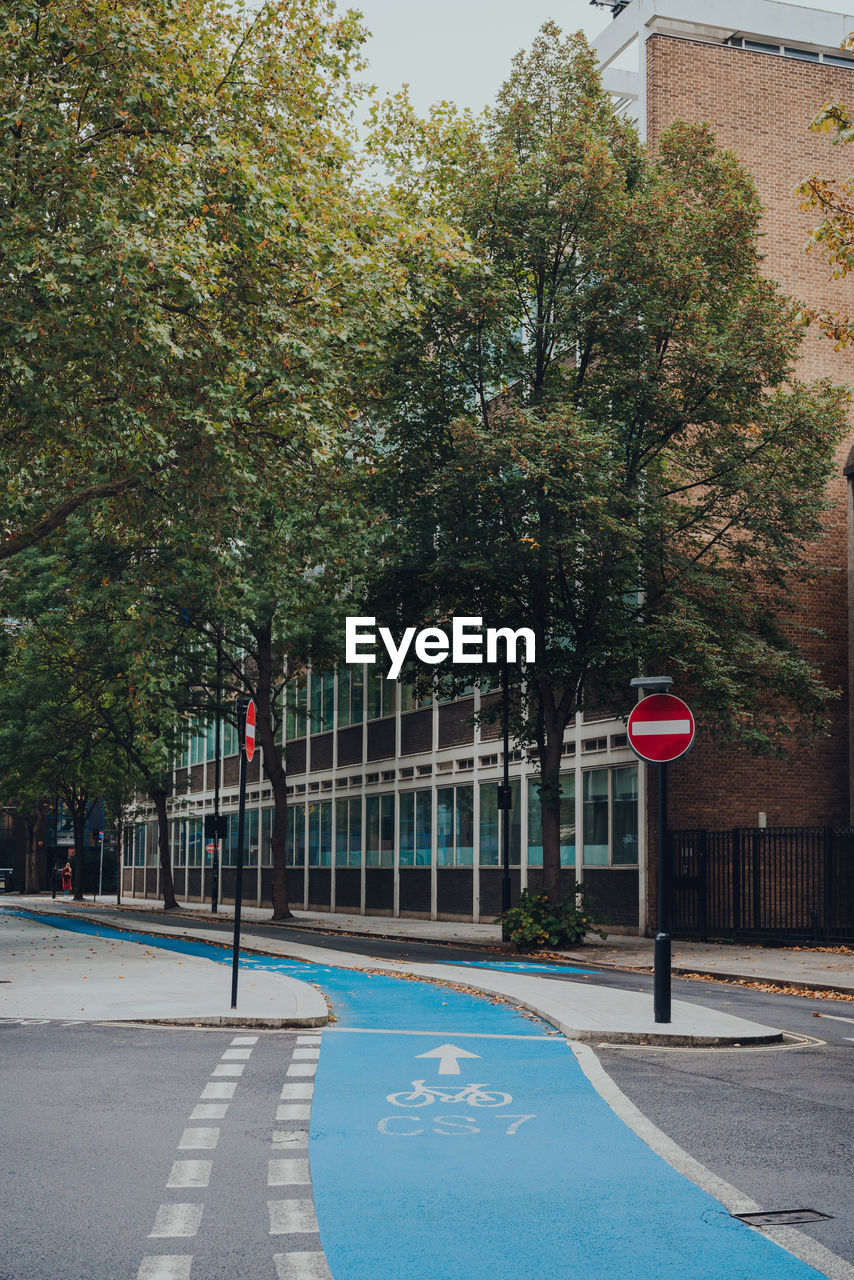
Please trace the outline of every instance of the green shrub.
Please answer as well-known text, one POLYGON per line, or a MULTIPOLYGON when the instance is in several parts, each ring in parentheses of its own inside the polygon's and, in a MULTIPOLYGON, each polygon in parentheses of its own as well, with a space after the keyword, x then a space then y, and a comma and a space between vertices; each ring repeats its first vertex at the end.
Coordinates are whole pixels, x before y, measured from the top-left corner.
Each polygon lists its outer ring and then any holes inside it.
POLYGON ((502 924, 503 937, 514 944, 515 951, 526 952, 540 948, 564 948, 577 945, 591 931, 603 939, 608 935, 596 927, 592 916, 589 896, 585 902, 584 886, 579 886, 578 892, 554 905, 550 903, 545 892, 534 894, 525 889, 516 903, 498 917, 496 922, 502 924))

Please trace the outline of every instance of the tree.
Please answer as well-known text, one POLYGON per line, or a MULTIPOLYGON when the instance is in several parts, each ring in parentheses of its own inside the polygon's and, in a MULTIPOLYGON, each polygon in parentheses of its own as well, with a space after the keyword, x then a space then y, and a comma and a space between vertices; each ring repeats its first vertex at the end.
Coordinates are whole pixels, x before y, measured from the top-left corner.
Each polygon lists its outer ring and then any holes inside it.
POLYGON ((169 488, 172 511, 214 504, 224 472, 253 469, 261 454, 312 438, 345 374, 339 356, 352 343, 367 350, 390 316, 399 317, 406 288, 397 257, 409 228, 383 218, 377 199, 358 193, 346 134, 353 70, 362 34, 353 14, 336 17, 328 0, 277 0, 245 12, 218 0, 190 0, 178 5, 79 0, 63 5, 4 0, 0 4, 0 239, 3 267, 0 273, 0 560, 7 560, 62 528, 72 512, 92 509, 94 522, 144 515, 155 491, 169 488))
MULTIPOLYGON (((820 213, 822 219, 813 232, 810 248, 817 248, 830 262, 835 278, 845 278, 854 266, 854 172, 841 183, 814 174, 799 187, 803 208, 820 213)), ((847 146, 854 140, 854 116, 843 104, 833 103, 825 106, 811 124, 812 131, 833 134, 834 145, 847 146)), ((818 322, 824 333, 835 341, 837 349, 848 345, 854 337, 854 321, 851 316, 837 314, 825 308, 807 308, 808 317, 818 322)))
POLYGON ((384 570, 375 587, 376 608, 401 623, 434 623, 456 614, 482 616, 486 626, 531 627, 537 656, 523 671, 514 724, 517 739, 536 748, 540 771, 545 884, 553 900, 559 894, 559 771, 564 730, 578 709, 600 698, 620 710, 630 677, 665 666, 681 683, 694 685, 703 708, 754 749, 773 749, 801 718, 817 728, 829 692, 797 648, 797 587, 807 570, 809 543, 820 534, 825 484, 844 421, 845 393, 825 383, 801 384, 792 375, 802 331, 795 307, 761 274, 760 205, 751 181, 732 154, 717 151, 709 130, 677 123, 662 137, 658 156, 647 154, 601 88, 593 55, 580 35, 566 39, 547 23, 528 54, 521 54, 485 122, 437 113, 426 123, 414 121, 402 99, 388 106, 376 132, 404 207, 438 209, 466 233, 476 262, 450 272, 418 335, 403 334, 388 368, 381 414, 387 433, 379 486, 390 514, 384 570))

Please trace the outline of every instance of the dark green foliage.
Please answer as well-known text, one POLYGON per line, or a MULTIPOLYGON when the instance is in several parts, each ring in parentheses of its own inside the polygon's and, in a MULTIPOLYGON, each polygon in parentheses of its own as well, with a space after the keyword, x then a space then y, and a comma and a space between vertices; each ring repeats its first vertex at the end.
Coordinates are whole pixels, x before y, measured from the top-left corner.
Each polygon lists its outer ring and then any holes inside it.
POLYGON ((591 911, 590 900, 582 884, 573 896, 551 904, 545 891, 535 894, 525 889, 515 904, 499 916, 497 922, 502 924, 504 937, 513 943, 516 951, 527 952, 542 948, 566 948, 575 946, 582 942, 588 933, 595 933, 604 940, 607 935, 598 928, 591 911))

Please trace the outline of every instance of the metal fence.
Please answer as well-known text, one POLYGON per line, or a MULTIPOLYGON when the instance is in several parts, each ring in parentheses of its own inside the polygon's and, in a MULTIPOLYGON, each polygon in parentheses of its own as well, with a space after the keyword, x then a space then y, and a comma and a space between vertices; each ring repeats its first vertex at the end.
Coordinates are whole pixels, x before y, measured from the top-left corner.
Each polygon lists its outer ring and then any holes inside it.
POLYGON ((854 827, 779 828, 737 828, 723 831, 691 830, 669 832, 672 862, 672 933, 703 937, 725 936, 774 940, 815 940, 854 941, 854 827))

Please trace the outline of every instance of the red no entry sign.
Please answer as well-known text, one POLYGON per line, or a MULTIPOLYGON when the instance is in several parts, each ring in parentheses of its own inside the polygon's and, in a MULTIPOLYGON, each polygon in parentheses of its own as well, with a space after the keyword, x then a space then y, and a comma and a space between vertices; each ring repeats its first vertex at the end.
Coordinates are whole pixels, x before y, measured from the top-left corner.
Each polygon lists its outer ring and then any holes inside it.
POLYGON ((643 760, 654 763, 668 763, 676 760, 686 753, 693 743, 695 732, 695 721, 690 708, 679 698, 670 694, 653 694, 639 701, 629 716, 627 729, 629 744, 637 755, 643 760))
POLYGON ((250 699, 246 708, 245 731, 245 749, 247 762, 251 762, 253 758, 255 747, 256 723, 256 711, 254 701, 250 699))

